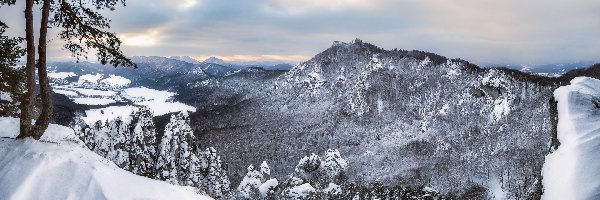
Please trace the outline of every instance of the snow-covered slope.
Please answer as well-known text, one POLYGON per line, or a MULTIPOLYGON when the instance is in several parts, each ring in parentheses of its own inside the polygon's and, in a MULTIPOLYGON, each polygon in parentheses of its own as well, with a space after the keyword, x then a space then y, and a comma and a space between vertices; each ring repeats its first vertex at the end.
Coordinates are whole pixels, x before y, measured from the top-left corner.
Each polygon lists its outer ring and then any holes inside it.
POLYGON ((571 81, 571 85, 561 87, 554 91, 554 95, 558 103, 558 115, 557 136, 560 142, 560 146, 557 150, 546 157, 545 163, 543 169, 543 178, 544 192, 543 199, 600 199, 600 161, 598 158, 600 151, 600 80, 586 77, 577 77, 571 81))
POLYGON ((0 199, 197 199, 212 199, 201 194, 193 188, 172 185, 167 183, 135 175, 119 168, 113 163, 88 150, 69 128, 52 124, 39 142, 31 139, 19 140, 9 139, 16 136, 18 132, 18 119, 12 118, 0 118, 0 159, 0 199))

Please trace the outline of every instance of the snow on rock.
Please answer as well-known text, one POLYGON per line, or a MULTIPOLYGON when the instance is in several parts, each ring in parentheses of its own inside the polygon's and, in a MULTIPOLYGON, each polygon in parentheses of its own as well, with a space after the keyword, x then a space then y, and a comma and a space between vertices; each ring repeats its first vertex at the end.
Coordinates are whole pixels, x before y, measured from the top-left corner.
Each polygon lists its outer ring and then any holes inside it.
POLYGON ((50 78, 59 79, 65 79, 65 78, 77 76, 75 73, 71 72, 50 72, 46 75, 50 78))
POLYGON ((117 117, 121 117, 123 120, 128 121, 132 112, 137 111, 138 111, 139 108, 135 106, 111 106, 104 108, 87 110, 85 111, 86 115, 86 117, 82 117, 86 124, 92 124, 99 120, 103 122, 110 120, 116 119, 117 117))
POLYGON ((313 187, 308 183, 304 183, 304 184, 296 186, 290 189, 286 197, 293 199, 299 199, 308 198, 310 194, 311 195, 315 194, 316 192, 315 188, 313 187))
POLYGON ((543 185, 544 191, 542 199, 550 200, 555 199, 600 199, 600 161, 598 157, 600 150, 600 80, 586 77, 577 77, 572 80, 570 85, 561 87, 554 91, 554 96, 558 103, 558 114, 557 135, 560 145, 557 150, 546 156, 545 162, 542 170, 543 176, 543 185))
MULTIPOLYGON (((29 139, 19 140, 0 138, 0 198, 5 199, 212 199, 200 194, 197 190, 191 187, 176 186, 163 182, 135 175, 119 168, 115 164, 83 147, 81 143, 70 128, 51 124, 40 141, 29 139)), ((19 120, 15 118, 0 118, 0 137, 15 137, 18 133, 19 120)))
POLYGON ((279 184, 278 180, 275 178, 271 179, 270 179, 261 184, 258 188, 260 194, 262 198, 264 198, 268 196, 270 191, 274 191, 275 189, 279 184))
POLYGON ((342 194, 342 190, 340 186, 334 183, 329 183, 327 187, 323 189, 323 191, 325 194, 332 195, 340 195, 342 194))
POLYGON ((170 98, 171 99, 176 93, 166 91, 162 91, 148 88, 144 87, 126 88, 122 93, 123 97, 131 100, 137 105, 143 105, 148 107, 153 110, 156 116, 167 114, 172 112, 176 112, 187 111, 194 112, 197 110, 193 107, 179 102, 171 102, 170 98))
POLYGON ((131 82, 132 81, 122 76, 110 75, 109 77, 100 81, 101 83, 117 88, 124 87, 128 86, 131 82))
POLYGON ((6 92, 0 91, 0 100, 9 101, 13 101, 11 94, 6 92))

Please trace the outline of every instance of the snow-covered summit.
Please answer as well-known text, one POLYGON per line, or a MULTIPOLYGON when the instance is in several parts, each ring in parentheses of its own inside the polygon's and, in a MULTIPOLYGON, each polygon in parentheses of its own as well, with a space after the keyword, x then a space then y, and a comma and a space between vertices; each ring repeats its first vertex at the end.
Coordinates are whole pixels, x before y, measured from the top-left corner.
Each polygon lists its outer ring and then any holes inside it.
POLYGON ((577 77, 572 80, 570 85, 563 86, 554 91, 554 95, 558 103, 558 114, 557 135, 560 145, 558 149, 546 157, 543 169, 543 176, 544 194, 543 199, 600 199, 600 162, 597 157, 600 152, 600 80, 586 77, 577 77))
POLYGON ((197 199, 212 199, 200 194, 197 190, 191 187, 176 186, 163 182, 135 175, 120 168, 110 161, 94 153, 82 146, 82 142, 75 136, 72 130, 66 127, 55 125, 51 125, 45 133, 40 141, 30 139, 20 140, 12 140, 18 133, 18 126, 19 120, 15 118, 0 118, 0 175, 0 198, 5 199, 197 199))

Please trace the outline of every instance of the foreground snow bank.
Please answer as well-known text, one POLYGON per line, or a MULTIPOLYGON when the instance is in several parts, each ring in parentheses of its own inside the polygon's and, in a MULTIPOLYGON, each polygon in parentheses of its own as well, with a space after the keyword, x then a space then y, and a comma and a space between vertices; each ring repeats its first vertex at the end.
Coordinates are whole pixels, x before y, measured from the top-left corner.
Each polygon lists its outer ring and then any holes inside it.
POLYGON ((543 168, 543 180, 544 192, 543 199, 600 199, 600 159, 597 158, 600 153, 600 80, 584 77, 579 77, 572 80, 570 85, 558 88, 553 94, 558 102, 558 138, 561 144, 557 150, 547 156, 543 168))
POLYGON ((113 163, 83 147, 82 142, 74 134, 72 130, 66 127, 55 125, 50 126, 40 141, 30 139, 20 140, 9 139, 16 137, 18 130, 18 119, 12 118, 0 118, 0 198, 5 199, 197 199, 211 199, 206 196, 200 195, 195 188, 171 185, 167 183, 135 175, 119 168, 113 163))

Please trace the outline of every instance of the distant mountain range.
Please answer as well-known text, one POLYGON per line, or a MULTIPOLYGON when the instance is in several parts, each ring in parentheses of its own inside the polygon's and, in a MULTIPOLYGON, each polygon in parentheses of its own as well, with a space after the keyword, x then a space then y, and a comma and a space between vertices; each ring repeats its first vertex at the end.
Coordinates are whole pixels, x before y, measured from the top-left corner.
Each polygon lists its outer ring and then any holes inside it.
POLYGON ((600 62, 594 61, 578 61, 576 62, 569 62, 546 64, 498 64, 487 62, 482 62, 477 64, 483 67, 504 67, 519 70, 524 72, 533 73, 546 76, 555 77, 559 76, 567 72, 577 69, 584 69, 593 65, 600 62))
POLYGON ((210 57, 205 60, 201 62, 191 57, 187 56, 172 56, 169 58, 196 64, 207 63, 217 64, 223 66, 229 67, 237 70, 249 67, 258 67, 263 68, 269 70, 290 70, 293 66, 293 65, 285 63, 273 61, 255 61, 233 62, 227 62, 219 58, 215 57, 210 57))

